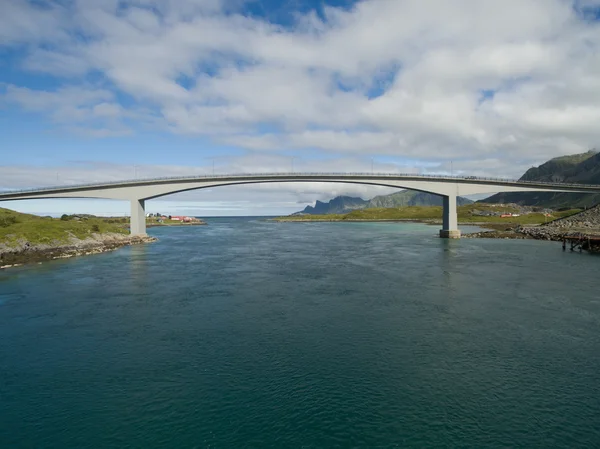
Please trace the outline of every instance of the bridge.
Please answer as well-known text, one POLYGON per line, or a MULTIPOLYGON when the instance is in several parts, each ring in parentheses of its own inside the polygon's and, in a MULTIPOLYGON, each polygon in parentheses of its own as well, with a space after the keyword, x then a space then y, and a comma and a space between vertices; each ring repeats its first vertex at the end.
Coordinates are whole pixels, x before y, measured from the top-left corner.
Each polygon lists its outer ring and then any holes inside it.
POLYGON ((131 213, 130 230, 132 234, 146 234, 145 201, 171 194, 185 191, 231 185, 243 185, 261 183, 307 182, 345 183, 371 185, 407 189, 443 196, 443 225, 439 237, 448 238, 459 238, 457 211, 457 197, 476 194, 490 194, 498 192, 549 192, 600 193, 600 185, 553 183, 490 178, 403 174, 352 173, 267 173, 265 174, 249 174, 158 178, 51 187, 0 192, 0 201, 54 198, 94 198, 126 200, 131 202, 131 213))

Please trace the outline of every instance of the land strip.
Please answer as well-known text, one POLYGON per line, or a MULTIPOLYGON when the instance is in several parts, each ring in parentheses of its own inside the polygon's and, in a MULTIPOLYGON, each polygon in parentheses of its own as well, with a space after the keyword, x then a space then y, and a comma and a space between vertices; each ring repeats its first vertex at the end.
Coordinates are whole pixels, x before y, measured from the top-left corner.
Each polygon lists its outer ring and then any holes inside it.
POLYGON ((156 238, 147 236, 136 236, 112 233, 97 234, 95 233, 84 239, 71 238, 69 242, 60 243, 56 242, 48 244, 31 244, 26 241, 22 241, 19 245, 9 247, 0 243, 0 269, 8 268, 25 264, 92 254, 98 254, 114 250, 125 246, 153 242, 157 240, 156 238))
MULTIPOLYGON (((8 209, 0 208, 0 268, 7 268, 28 263, 40 262, 54 259, 101 253, 114 250, 124 246, 154 242, 157 238, 146 236, 133 236, 129 234, 129 217, 99 217, 81 214, 73 215, 64 215, 60 218, 44 217, 16 212, 8 209)), ((205 225, 205 221, 194 219, 186 222, 182 221, 149 217, 147 221, 149 226, 184 226, 205 225)))
MULTIPOLYGON (((555 241, 570 239, 590 240, 582 247, 592 252, 600 251, 600 245, 595 243, 595 238, 600 238, 600 205, 586 210, 570 209, 558 211, 512 204, 503 205, 476 203, 458 207, 458 216, 459 224, 477 226, 490 229, 480 232, 463 234, 463 238, 528 239, 555 241)), ((279 217, 273 220, 280 222, 414 222, 429 224, 442 224, 442 208, 433 206, 427 207, 410 206, 412 207, 369 209, 358 210, 345 214, 315 215, 295 215, 284 217, 279 217)))
MULTIPOLYGON (((458 207, 458 220, 460 224, 496 227, 513 227, 519 225, 536 225, 572 215, 581 210, 575 209, 559 211, 551 211, 540 208, 532 208, 515 205, 504 205, 475 203, 458 207)), ((385 221, 390 222, 419 222, 431 224, 438 224, 442 222, 442 208, 437 206, 410 206, 395 208, 375 208, 358 210, 345 214, 309 215, 292 215, 272 219, 278 222, 352 222, 356 221, 375 222, 385 221)))

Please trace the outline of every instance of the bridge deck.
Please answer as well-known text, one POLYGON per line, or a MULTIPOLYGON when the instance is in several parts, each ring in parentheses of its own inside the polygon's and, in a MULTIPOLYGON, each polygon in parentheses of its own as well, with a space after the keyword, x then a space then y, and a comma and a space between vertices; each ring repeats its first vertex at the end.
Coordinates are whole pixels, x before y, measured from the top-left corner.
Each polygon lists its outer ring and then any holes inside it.
POLYGON ((206 175, 179 177, 164 177, 110 181, 53 186, 38 187, 0 191, 0 198, 15 195, 50 192, 49 191, 61 192, 94 189, 142 186, 161 184, 221 181, 265 180, 274 181, 278 179, 288 182, 296 180, 301 181, 326 181, 335 179, 354 180, 381 180, 432 181, 445 183, 476 184, 523 187, 550 189, 554 188, 580 190, 591 190, 600 192, 600 185, 566 183, 558 183, 518 180, 505 178, 416 174, 380 173, 320 173, 310 172, 308 173, 272 173, 238 174, 206 175))

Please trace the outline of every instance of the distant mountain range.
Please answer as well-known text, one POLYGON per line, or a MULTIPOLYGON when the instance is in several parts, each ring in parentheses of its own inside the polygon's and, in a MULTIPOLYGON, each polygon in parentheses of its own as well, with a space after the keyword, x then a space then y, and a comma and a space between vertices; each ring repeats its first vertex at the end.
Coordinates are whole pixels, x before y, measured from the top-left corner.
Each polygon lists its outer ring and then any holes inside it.
MULTIPOLYGON (((537 167, 530 168, 519 180, 595 184, 600 184, 600 154, 593 149, 585 153, 559 157, 552 159, 537 167)), ((514 192, 510 193, 500 193, 479 201, 485 203, 515 203, 521 205, 546 207, 556 209, 564 207, 589 207, 600 203, 600 194, 554 193, 532 192, 514 192)))
MULTIPOLYGON (((380 208, 389 208, 409 206, 442 206, 442 197, 436 195, 408 190, 398 192, 387 195, 377 196, 370 200, 363 200, 362 198, 345 196, 339 196, 327 202, 316 201, 315 206, 308 206, 302 211, 295 214, 309 214, 313 215, 334 214, 341 214, 350 212, 357 209, 380 208)), ((457 198, 458 205, 471 204, 473 201, 462 197, 457 198)))
MULTIPOLYGON (((591 150, 585 153, 559 157, 550 160, 539 166, 530 169, 519 179, 531 181, 561 182, 593 184, 600 184, 600 154, 595 150, 591 150)), ((409 206, 442 206, 442 197, 431 194, 407 190, 403 190, 389 195, 377 196, 370 200, 365 200, 357 197, 339 196, 327 202, 316 201, 315 206, 308 206, 302 211, 295 214, 310 214, 314 215, 347 213, 357 209, 380 208, 391 208, 409 206)), ((479 201, 483 203, 513 203, 525 206, 537 206, 558 209, 564 207, 589 207, 600 203, 600 194, 554 193, 532 192, 513 192, 509 193, 500 193, 479 201)), ((457 200, 458 205, 469 204, 473 201, 459 196, 457 200)))

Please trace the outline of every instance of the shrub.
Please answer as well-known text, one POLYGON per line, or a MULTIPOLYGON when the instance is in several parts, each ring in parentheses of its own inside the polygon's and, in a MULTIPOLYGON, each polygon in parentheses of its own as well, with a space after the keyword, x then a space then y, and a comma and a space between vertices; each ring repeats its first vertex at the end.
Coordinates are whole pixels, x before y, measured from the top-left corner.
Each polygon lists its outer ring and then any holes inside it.
POLYGON ((97 224, 93 224, 95 225, 92 225, 91 230, 94 232, 99 232, 100 230, 99 226, 97 224))
POLYGON ((9 216, 0 217, 0 227, 7 227, 18 222, 17 218, 15 216, 7 215, 9 216))
POLYGON ((70 220, 70 216, 66 214, 63 214, 60 219, 63 221, 68 221, 70 220))

